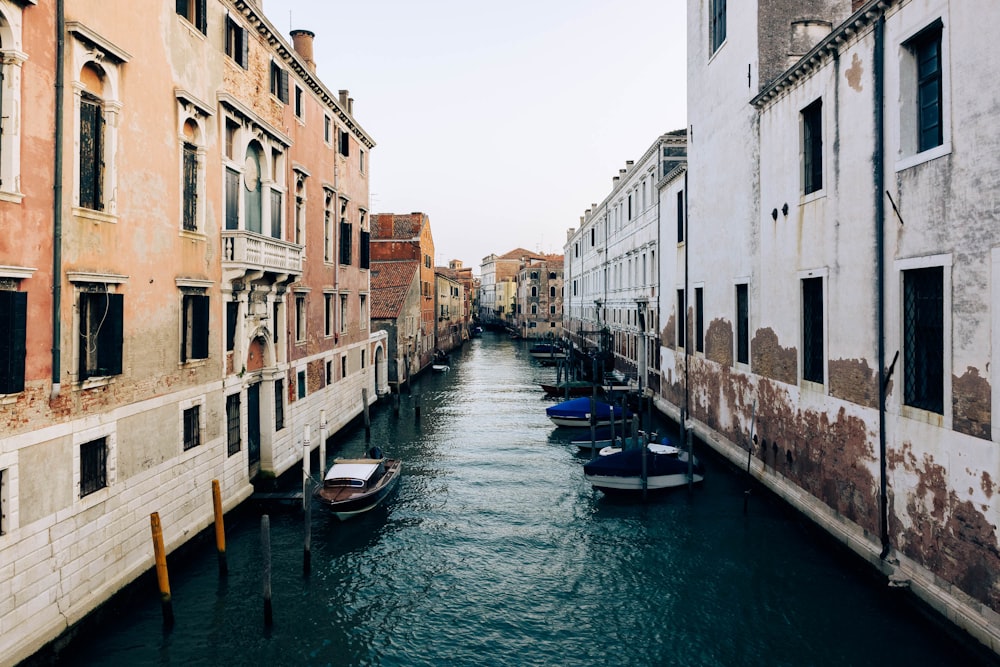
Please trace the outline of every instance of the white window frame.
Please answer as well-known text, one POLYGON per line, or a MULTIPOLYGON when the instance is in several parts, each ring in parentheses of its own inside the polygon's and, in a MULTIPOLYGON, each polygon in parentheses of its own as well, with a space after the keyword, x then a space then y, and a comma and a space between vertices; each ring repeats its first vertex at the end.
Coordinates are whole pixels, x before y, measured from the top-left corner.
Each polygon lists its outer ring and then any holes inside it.
POLYGON ((9 0, 0 0, 0 16, 4 17, 0 24, 0 43, 3 47, 0 51, 0 69, 3 89, 0 93, 0 117, 3 124, 3 130, 0 134, 0 201, 20 203, 24 195, 20 191, 21 159, 21 94, 22 66, 29 56, 22 51, 23 8, 9 0))

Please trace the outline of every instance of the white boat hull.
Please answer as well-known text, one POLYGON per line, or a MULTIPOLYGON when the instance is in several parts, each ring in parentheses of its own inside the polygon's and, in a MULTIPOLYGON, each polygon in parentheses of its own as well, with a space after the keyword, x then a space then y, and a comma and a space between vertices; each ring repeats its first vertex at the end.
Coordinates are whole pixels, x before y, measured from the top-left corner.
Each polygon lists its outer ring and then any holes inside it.
MULTIPOLYGON (((640 477, 627 477, 594 475, 587 476, 587 480, 596 488, 626 491, 641 491, 643 487, 640 477)), ((685 473, 651 476, 647 478, 646 490, 654 490, 670 488, 687 485, 689 476, 685 473)), ((692 480, 695 484, 704 480, 703 475, 694 474, 692 480)))
MULTIPOLYGON (((589 418, 583 419, 554 416, 549 416, 550 420, 557 426, 576 427, 590 427, 590 422, 589 418)), ((610 419, 598 419, 595 423, 596 426, 610 426, 610 419)))

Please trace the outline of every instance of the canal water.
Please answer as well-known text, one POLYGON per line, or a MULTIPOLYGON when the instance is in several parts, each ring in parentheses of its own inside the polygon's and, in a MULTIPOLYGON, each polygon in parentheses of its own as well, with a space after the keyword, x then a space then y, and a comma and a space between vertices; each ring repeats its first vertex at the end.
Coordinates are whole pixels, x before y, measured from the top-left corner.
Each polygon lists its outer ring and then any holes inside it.
MULTIPOLYGON (((692 490, 675 489, 647 503, 610 501, 583 479, 585 457, 568 444, 569 430, 552 427, 543 410, 555 401, 544 399, 537 383, 554 379, 555 372, 530 359, 526 345, 488 332, 452 356, 450 372, 417 378, 411 397, 404 391, 398 416, 386 400, 372 414, 371 442, 405 463, 399 490, 386 506, 342 524, 313 505, 311 574, 303 575, 303 512, 270 510, 274 625, 264 625, 260 510, 247 505, 227 517, 229 577, 220 581, 214 546, 207 540, 170 564, 175 627, 165 632, 155 584, 60 655, 62 663, 89 665, 716 665, 908 665, 969 665, 984 660, 907 606, 779 502, 755 489, 744 515, 745 475, 704 448, 695 450, 706 462, 706 481, 692 490), (421 419, 413 414, 419 396, 421 419)), ((362 427, 338 435, 328 456, 360 455, 367 448, 362 427)))

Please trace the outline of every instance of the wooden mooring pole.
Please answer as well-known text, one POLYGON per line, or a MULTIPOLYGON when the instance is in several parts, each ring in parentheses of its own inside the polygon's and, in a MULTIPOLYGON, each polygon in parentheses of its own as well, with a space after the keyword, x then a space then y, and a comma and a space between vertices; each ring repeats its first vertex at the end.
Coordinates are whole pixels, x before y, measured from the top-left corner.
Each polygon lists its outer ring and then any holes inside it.
POLYGON ((264 607, 264 620, 265 626, 270 627, 273 623, 273 616, 271 596, 271 560, 269 516, 265 514, 261 518, 261 541, 263 561, 263 585, 264 607))
MULTIPOLYGON (((312 506, 311 497, 305 501, 304 524, 304 542, 303 565, 303 570, 305 577, 311 574, 311 523, 312 506)), ((309 483, 307 497, 311 495, 312 485, 309 483)))
POLYGON ((219 571, 220 577, 226 577, 228 574, 228 568, 226 554, 224 520, 220 484, 218 480, 212 480, 212 487, 216 544, 218 559, 219 571))
POLYGON ((362 388, 362 399, 364 419, 365 429, 365 442, 369 443, 371 439, 371 423, 369 409, 368 392, 367 388, 362 388))
POLYGON ((157 512, 153 512, 150 516, 154 551, 154 557, 159 588, 161 599, 164 627, 169 629, 174 625, 174 619, 165 552, 161 523, 157 512))
POLYGON ((302 488, 303 490, 303 509, 304 511, 309 501, 308 492, 311 485, 311 426, 307 423, 304 427, 303 440, 303 458, 302 462, 303 476, 302 488))
POLYGON ((321 484, 326 471, 326 447, 328 435, 328 426, 325 409, 321 409, 320 414, 320 435, 319 458, 319 478, 321 484))

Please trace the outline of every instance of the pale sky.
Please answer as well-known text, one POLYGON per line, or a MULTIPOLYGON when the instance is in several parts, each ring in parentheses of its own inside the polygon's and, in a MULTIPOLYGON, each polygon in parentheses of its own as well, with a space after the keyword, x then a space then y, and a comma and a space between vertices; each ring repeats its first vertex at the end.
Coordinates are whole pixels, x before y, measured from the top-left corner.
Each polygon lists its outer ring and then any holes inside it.
POLYGON ((354 117, 376 142, 371 157, 371 213, 428 213, 439 267, 456 258, 478 273, 483 257, 520 247, 545 253, 562 253, 568 228, 575 227, 591 203, 603 201, 625 160, 637 160, 661 133, 686 127, 685 0, 511 0, 491 2, 464 0, 262 0, 266 15, 287 39, 290 28, 315 32, 314 54, 318 76, 332 92, 347 88, 354 99, 354 117))

